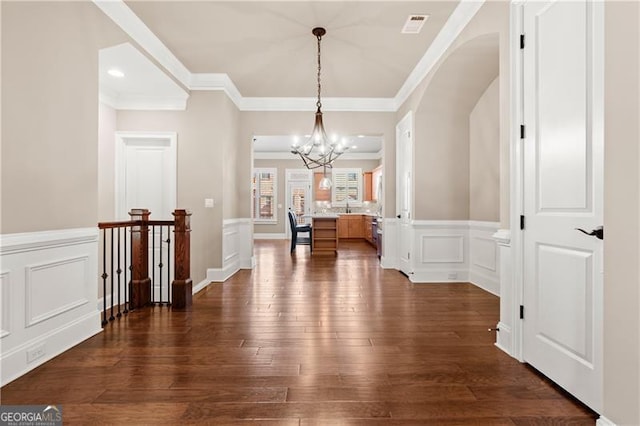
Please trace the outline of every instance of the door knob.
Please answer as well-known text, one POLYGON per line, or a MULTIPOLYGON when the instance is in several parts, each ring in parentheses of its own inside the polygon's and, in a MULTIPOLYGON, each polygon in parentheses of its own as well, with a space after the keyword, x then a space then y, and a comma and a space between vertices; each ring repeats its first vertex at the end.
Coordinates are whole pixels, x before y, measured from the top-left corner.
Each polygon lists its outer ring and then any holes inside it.
POLYGON ((603 226, 600 226, 590 232, 588 232, 584 230, 579 228, 574 228, 578 231, 590 236, 594 236, 602 241, 604 236, 604 231, 603 226))
POLYGON ((398 216, 397 214, 397 218, 400 219, 401 217, 400 213, 398 216))

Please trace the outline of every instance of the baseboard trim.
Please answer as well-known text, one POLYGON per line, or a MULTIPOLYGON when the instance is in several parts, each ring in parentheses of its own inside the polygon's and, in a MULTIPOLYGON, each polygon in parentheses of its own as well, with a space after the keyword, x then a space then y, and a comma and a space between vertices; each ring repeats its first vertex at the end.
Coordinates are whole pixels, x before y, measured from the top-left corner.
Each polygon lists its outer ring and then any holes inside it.
POLYGON ((74 320, 24 343, 3 354, 1 360, 2 366, 1 387, 20 377, 30 371, 95 335, 102 332, 100 312, 96 311, 92 311, 74 320), (42 345, 47 354, 30 363, 27 363, 26 350, 42 345))
POLYGON ((500 298, 500 282, 496 279, 489 276, 473 270, 469 272, 469 282, 486 291, 500 298))
POLYGON ((380 259, 380 264, 381 268, 386 269, 397 269, 397 266, 386 257, 385 256, 381 256, 380 259))
POLYGON ((206 278, 200 282, 193 287, 192 290, 192 294, 194 295, 210 285, 212 282, 212 281, 206 278))
POLYGON ((417 284, 426 283, 426 284, 433 283, 465 283, 469 282, 469 272, 466 270, 457 270, 453 269, 447 270, 432 270, 413 271, 415 272, 409 276, 410 281, 417 284), (454 274, 455 274, 455 278, 449 278, 454 274))
POLYGON ((253 239, 256 240, 262 239, 267 240, 283 240, 287 239, 286 234, 282 233, 254 233, 253 235, 253 239))
POLYGON ((614 422, 610 420, 603 416, 600 416, 597 420, 596 422, 596 426, 618 426, 614 422))
POLYGON ((233 275, 240 270, 240 264, 238 258, 225 267, 223 268, 211 268, 207 269, 207 279, 211 282, 223 282, 230 278, 233 275))
POLYGON ((496 325, 499 330, 496 334, 496 341, 495 346, 510 356, 513 356, 511 351, 512 333, 511 328, 505 324, 500 322, 496 325))

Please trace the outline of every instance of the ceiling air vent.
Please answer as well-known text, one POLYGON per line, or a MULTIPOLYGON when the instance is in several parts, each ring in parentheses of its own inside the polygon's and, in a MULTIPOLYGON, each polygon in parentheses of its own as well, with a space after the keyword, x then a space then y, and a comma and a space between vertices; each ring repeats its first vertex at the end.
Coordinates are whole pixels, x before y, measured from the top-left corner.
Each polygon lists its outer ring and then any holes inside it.
POLYGON ((405 34, 418 34, 421 30, 429 15, 419 15, 410 15, 402 28, 401 32, 405 34))

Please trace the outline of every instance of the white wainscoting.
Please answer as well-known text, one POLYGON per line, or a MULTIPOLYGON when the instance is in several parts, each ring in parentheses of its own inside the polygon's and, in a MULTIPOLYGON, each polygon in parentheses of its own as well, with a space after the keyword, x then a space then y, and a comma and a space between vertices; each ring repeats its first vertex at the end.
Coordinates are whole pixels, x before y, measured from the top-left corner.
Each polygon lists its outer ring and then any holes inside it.
MULTIPOLYGON (((416 252, 411 254, 413 274, 408 277, 413 283, 470 282, 495 295, 500 295, 500 270, 499 253, 496 242, 492 236, 500 227, 497 222, 424 220, 412 222, 413 246, 416 252)), ((384 219, 383 258, 381 263, 384 268, 397 268, 397 259, 393 256, 397 251, 397 219, 384 219)))
POLYGON ((193 289, 193 293, 198 292, 212 282, 224 282, 240 269, 252 269, 255 264, 252 251, 252 229, 253 223, 250 218, 239 218, 235 219, 228 219, 223 221, 223 242, 222 246, 223 250, 222 268, 208 268, 205 280, 197 284, 193 289))
POLYGON ((500 297, 500 282, 499 253, 497 245, 492 235, 499 229, 499 223, 491 222, 469 221, 469 253, 470 257, 469 274, 469 281, 489 292, 500 297))
POLYGON ((382 223, 382 244, 381 267, 387 269, 398 269, 398 260, 397 255, 398 221, 394 218, 385 218, 379 220, 378 224, 382 223))
POLYGON ((413 274, 408 278, 415 283, 466 282, 469 278, 469 253, 468 232, 469 226, 468 221, 415 221, 411 223, 414 239, 413 243, 416 253, 411 253, 413 274))
POLYGON ((496 346, 511 356, 515 356, 514 350, 513 331, 515 324, 518 320, 515 316, 514 305, 514 295, 512 272, 512 265, 511 242, 510 231, 505 229, 501 229, 496 232, 492 236, 497 245, 499 252, 500 300, 500 320, 496 327, 499 329, 496 339, 496 346))
POLYGON ((98 262, 98 230, 94 228, 75 229, 17 234, 7 234, 0 236, 0 258, 2 266, 0 273, 0 305, 2 312, 0 317, 1 361, 2 365, 1 384, 4 385, 70 348, 101 331, 100 312, 97 308, 98 262))

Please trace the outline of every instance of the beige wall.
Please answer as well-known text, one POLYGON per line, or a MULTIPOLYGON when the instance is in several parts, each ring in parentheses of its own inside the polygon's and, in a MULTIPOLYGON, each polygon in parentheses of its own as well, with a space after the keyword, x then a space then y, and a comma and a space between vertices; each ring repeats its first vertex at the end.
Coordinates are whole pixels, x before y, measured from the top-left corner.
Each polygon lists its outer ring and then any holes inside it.
POLYGON ((219 138, 223 145, 222 166, 223 197, 222 201, 223 211, 223 219, 231 219, 240 218, 240 203, 238 197, 239 188, 243 182, 238 180, 237 171, 240 159, 239 122, 240 112, 233 102, 225 95, 223 103, 221 114, 218 118, 218 123, 226 123, 229 125, 219 127, 219 138))
MULTIPOLYGON (((284 234, 288 223, 285 215, 288 208, 286 201, 286 184, 285 169, 305 169, 301 159, 284 160, 268 159, 254 159, 254 166, 262 168, 277 168, 277 204, 282 205, 282 208, 278 209, 277 216, 278 222, 275 224, 254 224, 254 233, 271 233, 284 234)), ((341 168, 360 168, 363 172, 372 170, 380 164, 380 160, 346 160, 340 159, 335 161, 334 167, 341 168)))
POLYGON ((471 113, 469 119, 469 175, 470 179, 469 186, 469 219, 480 221, 500 221, 500 204, 499 200, 500 192, 500 140, 499 105, 500 100, 499 85, 499 78, 495 78, 478 101, 471 113))
POLYGON ((87 2, 1 2, 2 12, 2 168, 1 175, 2 233, 25 232, 97 226, 98 215, 98 49, 128 40, 123 34, 94 4, 87 2))
MULTIPOLYGON (((241 112, 240 121, 240 154, 241 158, 238 164, 239 182, 247 180, 247 185, 240 187, 239 193, 240 217, 250 217, 251 213, 250 177, 253 166, 252 159, 252 139, 254 135, 304 134, 310 132, 313 125, 313 112, 241 112)), ((369 112, 326 112, 323 117, 326 130, 340 134, 360 134, 379 135, 383 137, 384 197, 383 210, 384 217, 395 217, 395 131, 396 117, 395 113, 369 112)))
POLYGON ((223 171, 227 170, 223 162, 228 161, 224 156, 227 146, 233 142, 234 127, 238 124, 233 122, 236 115, 224 92, 214 91, 210 92, 192 92, 185 111, 117 111, 117 131, 169 131, 177 133, 178 163, 177 207, 191 210, 193 214, 191 220, 191 277, 196 284, 205 278, 207 268, 220 268, 222 264, 222 225, 226 186, 235 187, 233 180, 223 182, 223 171), (216 202, 215 208, 204 208, 204 198, 213 198, 216 202))
MULTIPOLYGON (((509 111, 509 75, 508 60, 509 6, 508 2, 486 2, 456 40, 398 111, 398 120, 411 111, 415 111, 414 124, 414 173, 415 189, 414 218, 421 220, 469 219, 469 114, 480 96, 492 81, 499 75, 501 115, 509 111)), ((509 121, 505 120, 500 122, 500 170, 508 169, 509 151, 509 121)), ((501 222, 508 225, 508 208, 509 192, 508 173, 502 173, 500 185, 500 203, 506 202, 506 211, 500 210, 501 222)))
POLYGON ((605 201, 604 220, 605 233, 604 246, 604 416, 619 425, 636 425, 640 424, 640 258, 640 173, 640 131, 639 127, 640 117, 640 64, 640 8, 638 2, 605 2, 605 201))

